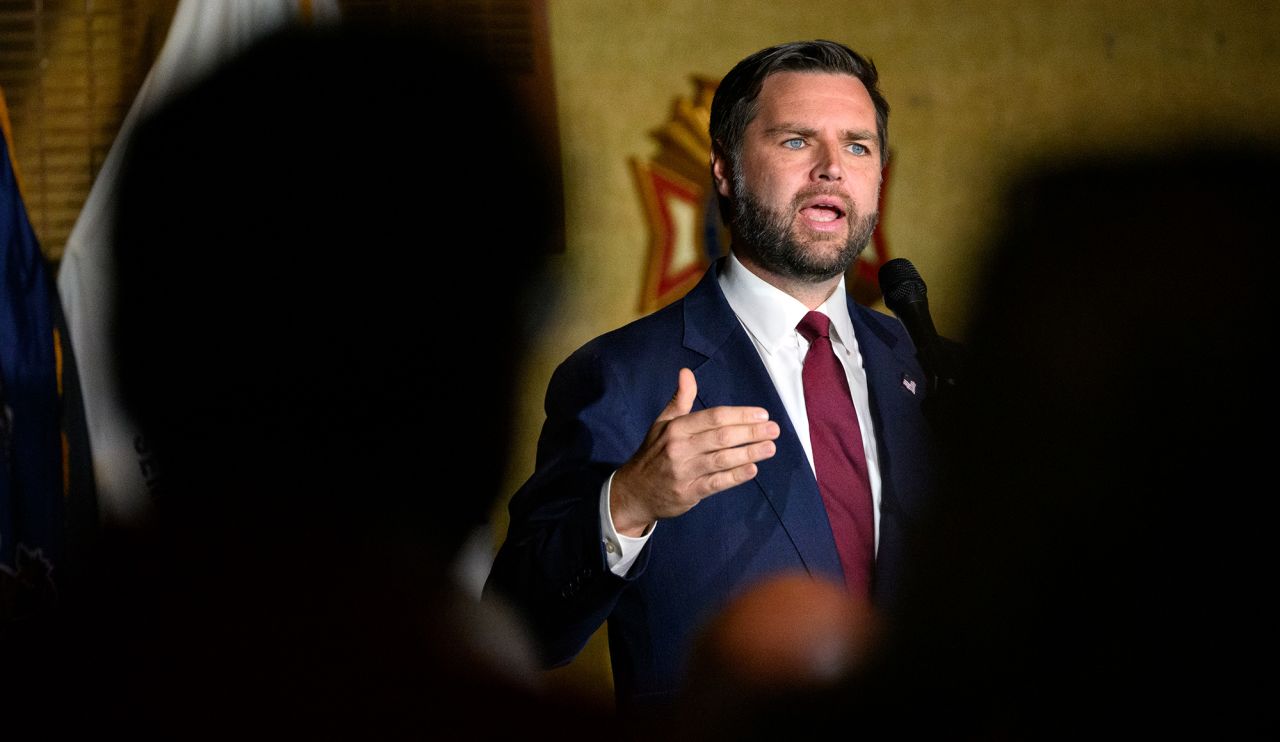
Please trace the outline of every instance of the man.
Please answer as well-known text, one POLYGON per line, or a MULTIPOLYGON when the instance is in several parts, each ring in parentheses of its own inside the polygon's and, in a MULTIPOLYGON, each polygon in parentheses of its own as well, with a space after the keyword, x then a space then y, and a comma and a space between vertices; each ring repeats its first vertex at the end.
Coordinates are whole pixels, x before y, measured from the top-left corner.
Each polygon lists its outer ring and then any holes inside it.
POLYGON ((536 472, 510 502, 511 526, 486 588, 518 604, 544 644, 544 661, 552 665, 570 660, 607 619, 616 691, 623 704, 677 693, 694 633, 730 599, 767 575, 798 570, 847 585, 855 595, 891 599, 906 528, 927 491, 926 423, 919 409, 925 389, 913 346, 899 322, 852 303, 844 291, 843 275, 873 234, 886 148, 888 106, 877 90, 874 65, 840 44, 818 41, 786 44, 757 52, 738 64, 720 84, 711 111, 712 176, 733 235, 733 248, 683 300, 584 345, 557 370, 549 386, 536 472), (823 397, 832 387, 810 382, 822 360, 838 397, 823 397), (808 327, 830 320, 829 334, 808 327))

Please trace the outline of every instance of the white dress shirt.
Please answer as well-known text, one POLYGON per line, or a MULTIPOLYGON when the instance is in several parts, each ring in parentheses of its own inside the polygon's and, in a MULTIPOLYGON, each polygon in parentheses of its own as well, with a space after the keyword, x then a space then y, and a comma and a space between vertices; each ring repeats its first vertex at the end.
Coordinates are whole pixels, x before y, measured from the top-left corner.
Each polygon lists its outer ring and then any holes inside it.
MULTIPOLYGON (((725 297, 753 343, 779 395, 812 469, 813 457, 802 380, 803 363, 810 344, 795 328, 809 310, 804 304, 758 277, 743 266, 734 255, 729 254, 717 279, 725 297)), ((843 277, 832 295, 817 310, 831 318, 830 338, 834 352, 844 368, 858 418, 873 500, 877 545, 880 519, 881 483, 876 442, 871 420, 866 376, 846 301, 845 283, 843 277)), ((642 536, 633 538, 616 533, 609 508, 611 477, 602 488, 600 502, 601 529, 610 570, 622 577, 626 574, 656 526, 650 526, 642 536)))

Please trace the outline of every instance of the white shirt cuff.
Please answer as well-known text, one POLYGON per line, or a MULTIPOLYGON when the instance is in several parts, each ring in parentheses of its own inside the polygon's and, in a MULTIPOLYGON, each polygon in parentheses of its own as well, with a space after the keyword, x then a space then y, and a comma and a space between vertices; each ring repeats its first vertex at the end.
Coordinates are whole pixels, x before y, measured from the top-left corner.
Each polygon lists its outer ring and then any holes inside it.
POLYGON ((600 516, 601 530, 608 566, 611 572, 620 577, 625 577, 651 535, 656 524, 651 524, 640 537, 631 537, 619 534, 614 526, 610 505, 610 496, 613 473, 602 486, 600 500, 600 516))

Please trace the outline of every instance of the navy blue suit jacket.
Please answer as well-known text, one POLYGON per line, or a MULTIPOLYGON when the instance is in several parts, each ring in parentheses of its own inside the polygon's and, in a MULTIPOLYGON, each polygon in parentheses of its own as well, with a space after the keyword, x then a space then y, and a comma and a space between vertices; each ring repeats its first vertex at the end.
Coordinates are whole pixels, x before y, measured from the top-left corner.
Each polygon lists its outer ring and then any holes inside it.
MULTIPOLYGON (((542 644, 547 665, 568 663, 606 619, 617 695, 622 703, 677 693, 692 640, 700 626, 740 591, 773 572, 804 571, 843 582, 842 570, 821 496, 803 448, 759 355, 724 297, 714 264, 697 286, 680 301, 585 344, 555 371, 546 396, 547 417, 538 445, 536 471, 510 501, 511 529, 496 559, 485 591, 497 591, 519 607, 542 644), (698 382, 694 410, 724 405, 764 406, 781 428, 775 456, 760 463, 756 479, 709 497, 680 517, 660 521, 625 579, 612 574, 607 566, 599 520, 599 495, 605 479, 637 451, 657 416, 674 394, 681 367, 691 368, 698 382)), ((882 477, 881 524, 875 576, 876 601, 891 599, 900 567, 905 534, 929 490, 928 426, 920 410, 926 386, 912 344, 900 322, 848 300, 866 372, 882 477)))

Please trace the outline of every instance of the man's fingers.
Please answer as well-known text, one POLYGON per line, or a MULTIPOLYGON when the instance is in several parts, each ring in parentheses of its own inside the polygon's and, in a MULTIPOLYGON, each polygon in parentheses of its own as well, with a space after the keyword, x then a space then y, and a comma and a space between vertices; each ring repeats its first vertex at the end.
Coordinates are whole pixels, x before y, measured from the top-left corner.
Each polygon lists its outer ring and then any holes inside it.
POLYGON ((755 463, 748 463, 741 466, 707 475, 697 482, 698 496, 700 500, 741 484, 750 480, 758 474, 758 468, 755 463))
POLYGON ((766 409, 759 407, 733 406, 718 406, 687 414, 678 420, 678 435, 691 436, 729 426, 757 424, 769 421, 769 414, 766 409))
MULTIPOLYGON (((679 428, 672 433, 686 437, 727 426, 761 423, 769 420, 769 413, 765 408, 740 406, 719 406, 692 413, 692 407, 697 395, 697 383, 693 372, 687 368, 680 368, 676 392, 660 413, 655 422, 679 421, 679 428)), ((772 436, 760 436, 756 439, 767 437, 776 437, 776 433, 772 436)))
POLYGON ((747 445, 709 452, 689 460, 677 475, 677 479, 686 483, 681 487, 682 491, 698 500, 750 480, 758 473, 756 463, 775 456, 776 446, 773 441, 767 440, 747 445))
MULTIPOLYGON (((776 452, 776 446, 770 439, 748 445, 712 451, 691 461, 691 465, 685 474, 692 479, 700 479, 731 471, 772 457, 776 452)), ((732 484, 740 483, 736 481, 732 484)))
POLYGON ((696 396, 697 390, 696 378, 691 370, 686 367, 679 370, 677 389, 673 397, 659 414, 657 421, 665 421, 689 414, 696 396))
POLYGON ((689 451, 695 455, 702 453, 734 448, 762 441, 772 441, 780 436, 780 427, 773 421, 727 425, 706 430, 689 436, 689 451))

